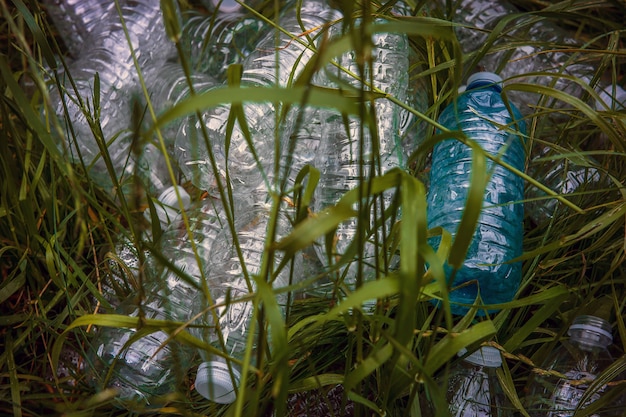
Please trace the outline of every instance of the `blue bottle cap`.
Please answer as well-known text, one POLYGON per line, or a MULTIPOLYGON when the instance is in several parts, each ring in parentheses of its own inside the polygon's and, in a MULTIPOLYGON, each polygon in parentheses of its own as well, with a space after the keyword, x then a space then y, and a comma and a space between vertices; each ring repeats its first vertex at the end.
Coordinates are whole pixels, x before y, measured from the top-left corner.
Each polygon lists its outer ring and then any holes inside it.
POLYGON ((499 87, 503 80, 500 76, 494 73, 490 72, 478 72, 473 74, 468 78, 467 85, 468 90, 472 88, 477 87, 481 85, 498 85, 499 87))

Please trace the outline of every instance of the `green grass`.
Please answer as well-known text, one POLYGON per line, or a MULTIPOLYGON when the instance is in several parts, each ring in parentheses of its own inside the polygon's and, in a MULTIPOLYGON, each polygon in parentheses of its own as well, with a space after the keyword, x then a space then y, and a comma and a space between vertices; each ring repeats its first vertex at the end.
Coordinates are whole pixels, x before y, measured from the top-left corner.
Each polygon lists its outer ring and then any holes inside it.
MULTIPOLYGON (((510 83, 504 92, 527 91, 547 99, 527 115, 528 191, 541 184, 542 176, 535 174, 561 162, 596 168, 603 179, 600 185, 591 183, 575 194, 559 196, 572 204, 558 204, 553 217, 525 221, 523 282, 517 298, 496 313, 480 318, 473 309, 463 318, 453 317, 447 308, 434 309, 429 299, 444 294, 442 262, 427 244, 425 202, 428 155, 435 141, 436 118, 472 69, 473 56, 463 56, 451 26, 440 9, 431 7, 426 18, 426 2, 410 1, 419 16, 396 23, 395 30, 409 34, 415 54, 414 81, 428 92, 429 109, 412 109, 423 123, 424 141, 413 154, 410 172, 397 170, 374 178, 364 190, 369 198, 389 189, 399 189, 402 219, 386 233, 390 247, 398 249, 401 266, 369 282, 342 299, 322 300, 297 296, 285 321, 273 300, 279 289, 261 285, 253 295, 261 325, 272 334, 261 333, 256 344, 267 357, 256 373, 247 374, 249 384, 235 404, 225 407, 207 402, 191 389, 192 375, 181 379, 179 391, 163 399, 156 409, 125 410, 115 403, 113 391, 96 392, 85 380, 83 355, 88 351, 96 325, 143 325, 147 331, 164 328, 186 345, 210 349, 188 333, 184 323, 139 322, 137 318, 112 316, 101 283, 107 274, 117 236, 127 230, 135 245, 144 245, 138 221, 146 207, 142 194, 124 201, 95 185, 80 164, 71 164, 56 145, 55 136, 63 130, 55 119, 41 117, 46 92, 41 70, 66 53, 41 5, 34 1, 1 0, 0 105, 0 415, 32 416, 39 415, 95 416, 143 414, 216 415, 267 415, 274 406, 278 415, 286 414, 286 404, 304 401, 303 392, 315 400, 310 415, 326 401, 353 405, 356 415, 420 415, 426 391, 440 408, 445 400, 433 378, 446 370, 459 349, 489 343, 501 349, 506 359, 500 376, 508 394, 521 396, 529 378, 565 331, 574 316, 584 312, 603 316, 614 325, 614 353, 624 372, 626 340, 625 310, 626 126, 625 111, 599 111, 557 90, 510 83), (379 297, 375 311, 360 311, 362 301, 379 297), (553 152, 539 160, 533 158, 548 144, 553 152), (343 386, 343 394, 327 395, 338 383, 343 386)), ((577 34, 585 49, 576 50, 576 58, 596 63, 598 79, 624 86, 624 7, 601 2, 603 7, 566 2, 539 15, 577 34)), ((272 194, 271 216, 279 216, 285 197, 294 202, 298 231, 277 242, 268 241, 268 264, 277 252, 288 257, 307 250, 346 217, 365 215, 349 208, 360 198, 357 191, 349 193, 326 214, 308 215, 315 169, 295 183, 303 187, 272 194)), ((310 79, 302 76, 297 87, 256 92, 247 99, 313 104, 359 114, 359 101, 332 91, 309 91, 310 79)), ((237 86, 189 99, 150 122, 146 130, 160 128, 168 121, 207 107, 237 99, 237 86)), ((322 63, 353 47, 346 36, 317 54, 322 63)), ((312 271, 291 288, 301 295, 323 278, 321 271, 312 271)), ((509 23, 514 26, 541 8, 539 2, 514 1, 525 14, 509 23)), ((462 258, 469 235, 461 232, 450 248, 450 259, 462 258)), ((272 20, 273 3, 268 1, 264 13, 272 20)), ((467 216, 477 215, 477 207, 469 206, 467 216)), ((233 190, 223 187, 222 194, 227 200, 233 190)), ((196 200, 203 193, 188 186, 196 200)), ((515 48, 515 43, 504 43, 496 48, 515 48)), ((257 281, 271 279, 271 269, 257 281)), ((140 284, 128 283, 135 290, 142 289, 140 284)), ((344 8, 355 2, 338 1, 344 8)), ((495 31, 494 40, 505 34, 495 31)), ((378 2, 371 2, 370 15, 378 2)), ((541 45, 547 49, 560 45, 541 45)))

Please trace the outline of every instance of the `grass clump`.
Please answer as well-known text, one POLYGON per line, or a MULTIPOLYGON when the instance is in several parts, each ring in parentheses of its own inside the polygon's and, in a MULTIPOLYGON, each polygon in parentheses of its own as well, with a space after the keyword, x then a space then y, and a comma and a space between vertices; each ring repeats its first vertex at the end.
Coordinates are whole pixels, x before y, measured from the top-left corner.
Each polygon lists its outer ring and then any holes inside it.
MULTIPOLYGON (((362 188, 345 194, 337 205, 322 213, 311 210, 319 167, 308 167, 290 184, 277 166, 271 168, 268 207, 274 222, 287 210, 296 231, 280 237, 267 236, 264 273, 250 274, 257 286, 248 296, 253 303, 258 333, 248 340, 246 381, 235 404, 223 406, 205 401, 193 389, 192 371, 179 377, 176 389, 146 407, 118 403, 114 389, 96 390, 88 379, 93 336, 98 327, 136 327, 145 332, 162 330, 195 353, 189 360, 199 362, 198 352, 216 349, 196 337, 194 322, 163 322, 113 314, 115 300, 134 295, 144 301, 150 261, 141 258, 135 270, 126 271, 117 250, 120 235, 164 269, 176 267, 158 247, 161 230, 151 227, 144 214, 155 210, 144 187, 131 175, 111 189, 95 182, 85 161, 70 160, 58 141, 71 136, 64 120, 58 120, 49 106, 49 86, 72 77, 63 71, 68 52, 42 5, 34 1, 0 1, 2 16, 0 139, 0 324, 0 413, 10 415, 270 415, 274 410, 277 415, 426 415, 426 398, 443 413, 446 398, 435 377, 446 373, 458 350, 486 344, 498 347, 505 359, 500 378, 519 415, 527 415, 522 402, 525 386, 577 314, 598 314, 612 323, 615 342, 611 350, 624 373, 626 250, 624 241, 626 128, 623 108, 597 108, 587 103, 598 94, 589 87, 580 99, 549 84, 537 87, 514 75, 506 80, 505 95, 532 99, 521 104, 528 127, 527 191, 522 284, 517 297, 494 314, 477 317, 478 306, 463 317, 453 317, 447 308, 435 309, 430 300, 447 295, 431 279, 441 277, 442 263, 427 244, 426 205, 428 158, 437 128, 437 116, 454 97, 469 73, 490 56, 502 56, 501 66, 525 43, 543 52, 557 50, 572 57, 563 70, 585 61, 597 69, 592 80, 610 88, 623 84, 624 8, 603 2, 591 5, 566 2, 547 6, 536 2, 514 1, 521 13, 489 31, 489 41, 477 51, 464 51, 450 11, 455 4, 408 1, 413 16, 398 18, 381 2, 334 2, 349 16, 363 19, 346 19, 346 34, 316 50, 309 71, 292 87, 255 92, 269 102, 291 103, 293 107, 337 108, 357 116, 368 114, 362 85, 353 97, 338 90, 312 88, 315 73, 338 54, 355 49, 366 57, 367 43, 357 42, 352 35, 381 15, 393 19, 394 31, 408 35, 412 51, 411 84, 428 99, 425 109, 381 95, 414 114, 415 125, 408 130, 418 138, 406 170, 397 169, 362 180, 362 188), (386 249, 375 252, 380 265, 388 265, 374 280, 360 279, 356 289, 342 284, 342 260, 331 273, 317 265, 313 246, 332 241, 332 231, 347 218, 358 217, 365 239, 377 236, 369 228, 369 211, 387 190, 399 190, 391 205, 403 215, 376 214, 378 225, 389 225, 382 234, 386 249), (534 18, 562 28, 579 41, 577 47, 533 39, 528 24, 534 18), (304 253, 304 276, 290 276, 291 284, 269 286, 283 270, 289 271, 288 259, 304 253), (334 284, 331 298, 304 296, 325 280, 334 284), (275 303, 288 293, 293 301, 284 317, 275 303), (554 185, 573 174, 579 186, 574 189, 554 185), (107 288, 113 270, 124 279, 107 288), (361 308, 366 300, 376 300, 371 309, 361 308)), ((151 117, 146 105, 137 113, 133 143, 163 143, 148 134, 207 107, 236 102, 236 73, 221 93, 194 96, 151 117)), ((217 200, 231 204, 237 189, 220 182, 212 195, 185 183, 193 201, 217 200)), ((282 4, 263 3, 263 16, 271 23, 282 4)), ((224 219, 223 230, 234 229, 239 213, 234 207, 224 219)), ((84 113, 97 115, 98 101, 82 103, 84 113)), ((96 116, 89 125, 96 137, 103 127, 96 116)), ((210 287, 200 287, 197 291, 210 300, 210 287)), ((180 2, 179 7, 201 9, 200 5, 180 2)), ((298 129, 309 122, 298 118, 298 129)), ((112 185, 121 179, 111 175, 112 185)))

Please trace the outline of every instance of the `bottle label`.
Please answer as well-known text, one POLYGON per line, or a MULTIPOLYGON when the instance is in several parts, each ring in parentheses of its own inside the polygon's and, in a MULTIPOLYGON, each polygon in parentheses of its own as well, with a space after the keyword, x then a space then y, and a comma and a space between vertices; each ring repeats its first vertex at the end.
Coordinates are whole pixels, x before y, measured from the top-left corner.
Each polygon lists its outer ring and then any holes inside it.
MULTIPOLYGON (((566 379, 560 379, 557 384, 553 395, 550 402, 554 405, 553 411, 548 415, 551 417, 569 417, 573 416, 575 411, 579 404, 589 385, 596 377, 592 373, 581 371, 572 370, 565 373, 566 379)), ((588 405, 600 398, 601 393, 604 391, 604 387, 597 391, 585 402, 584 406, 588 405)), ((594 414, 589 417, 599 417, 599 414, 594 414)))

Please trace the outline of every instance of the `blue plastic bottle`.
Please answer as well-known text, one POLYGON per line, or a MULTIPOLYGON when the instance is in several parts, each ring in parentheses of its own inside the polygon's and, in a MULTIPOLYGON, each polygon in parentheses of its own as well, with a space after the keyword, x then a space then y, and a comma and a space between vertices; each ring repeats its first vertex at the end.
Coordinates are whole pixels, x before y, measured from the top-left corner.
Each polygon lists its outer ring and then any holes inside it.
MULTIPOLYGON (((478 293, 484 305, 509 302, 514 297, 521 280, 521 262, 507 263, 522 254, 523 226, 523 201, 524 184, 523 179, 488 159, 487 169, 491 176, 486 186, 482 211, 463 266, 453 274, 452 267, 446 265, 446 276, 452 279, 450 297, 452 312, 456 314, 465 314, 469 308, 459 304, 475 304, 478 293)), ((502 161, 520 170, 524 170, 525 154, 523 138, 525 134, 525 126, 518 109, 511 105, 512 115, 501 97, 501 79, 498 75, 487 72, 478 72, 469 77, 465 92, 442 112, 439 122, 452 131, 461 131, 470 139, 476 142, 490 155, 496 156, 505 149, 502 161)), ((470 148, 456 139, 447 139, 438 143, 433 149, 428 197, 428 228, 440 226, 455 236, 463 214, 470 183, 472 152, 470 148)), ((437 248, 441 238, 437 237, 430 242, 437 248)), ((479 314, 484 314, 486 310, 479 310, 479 314)))

